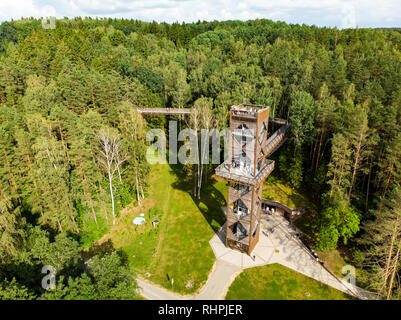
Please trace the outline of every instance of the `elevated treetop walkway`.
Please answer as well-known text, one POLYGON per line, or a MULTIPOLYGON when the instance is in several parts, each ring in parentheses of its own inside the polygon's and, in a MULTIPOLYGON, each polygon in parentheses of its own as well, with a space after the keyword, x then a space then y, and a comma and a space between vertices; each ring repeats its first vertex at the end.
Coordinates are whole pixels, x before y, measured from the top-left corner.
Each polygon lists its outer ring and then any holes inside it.
MULTIPOLYGON (((268 121, 274 124, 280 125, 281 127, 269 137, 266 147, 265 153, 267 156, 273 153, 285 142, 286 138, 286 133, 289 128, 291 124, 286 120, 278 118, 272 118, 268 121)), ((169 115, 190 115, 191 111, 191 108, 143 108, 137 107, 138 112, 142 114, 169 115)))
POLYGON ((142 114, 151 114, 170 115, 189 115, 191 111, 191 109, 189 108, 141 108, 137 107, 138 112, 142 114))
MULTIPOLYGON (((139 113, 146 114, 165 114, 163 115, 170 114, 178 114, 189 115, 191 112, 191 108, 146 108, 136 107, 139 113)), ((278 118, 271 118, 270 117, 269 122, 280 125, 285 125, 289 123, 287 120, 278 118)))
MULTIPOLYGON (((146 108, 136 107, 137 111, 142 114, 151 114, 172 115, 177 114, 180 115, 190 115, 191 111, 191 108, 146 108)), ((289 123, 287 120, 278 118, 271 118, 270 117, 269 122, 280 125, 288 125, 289 123)))

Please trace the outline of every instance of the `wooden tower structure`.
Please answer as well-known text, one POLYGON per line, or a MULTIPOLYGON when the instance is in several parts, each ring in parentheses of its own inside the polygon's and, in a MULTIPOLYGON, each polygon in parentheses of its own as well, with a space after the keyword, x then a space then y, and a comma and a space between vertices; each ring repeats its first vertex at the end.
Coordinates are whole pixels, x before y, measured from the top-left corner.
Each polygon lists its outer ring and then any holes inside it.
POLYGON ((269 107, 245 104, 236 106, 232 106, 230 112, 230 133, 228 159, 216 169, 216 174, 226 179, 228 186, 225 239, 226 246, 250 254, 258 242, 259 236, 261 214, 263 182, 274 169, 274 162, 266 157, 279 147, 284 139, 268 139, 269 107))

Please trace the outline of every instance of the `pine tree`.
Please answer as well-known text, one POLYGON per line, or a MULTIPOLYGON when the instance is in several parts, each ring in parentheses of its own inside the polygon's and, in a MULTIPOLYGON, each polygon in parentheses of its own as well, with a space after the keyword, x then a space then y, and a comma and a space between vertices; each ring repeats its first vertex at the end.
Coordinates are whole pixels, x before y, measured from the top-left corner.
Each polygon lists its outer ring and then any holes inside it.
POLYGON ((145 122, 142 117, 131 103, 125 102, 120 108, 120 114, 119 127, 124 145, 126 146, 129 157, 127 160, 127 169, 125 175, 129 184, 135 186, 135 189, 138 203, 140 203, 140 198, 144 197, 143 191, 146 177, 149 170, 148 164, 145 158, 146 154, 145 135, 146 137, 145 122))
POLYGON ((314 145, 312 160, 312 167, 314 167, 314 174, 315 176, 319 167, 322 152, 322 147, 328 133, 333 130, 334 113, 338 102, 334 97, 329 94, 328 88, 325 82, 321 88, 320 87, 319 98, 317 104, 318 105, 316 115, 316 133, 317 133, 314 145))
POLYGON ((33 146, 34 154, 35 179, 37 183, 39 193, 43 195, 43 203, 39 205, 44 209, 44 214, 41 220, 42 223, 47 224, 61 232, 67 230, 73 230, 79 233, 78 225, 75 218, 75 212, 69 190, 69 173, 70 167, 61 141, 57 140, 53 132, 51 125, 43 118, 38 115, 29 120, 28 126, 32 134, 36 135, 33 146))
POLYGON ((351 151, 349 142, 347 138, 342 134, 338 133, 333 136, 332 140, 331 159, 328 168, 327 176, 329 179, 330 191, 329 195, 330 199, 332 198, 334 193, 341 195, 345 195, 348 189, 350 184, 351 156, 351 151))
POLYGON ((348 198, 351 198, 352 191, 357 174, 360 170, 361 165, 366 159, 370 152, 370 146, 373 141, 368 138, 371 134, 370 130, 368 126, 368 101, 362 105, 357 105, 350 120, 350 125, 348 135, 353 152, 352 153, 352 174, 348 194, 348 198))
POLYGON ((0 261, 4 260, 8 256, 16 256, 22 239, 23 233, 21 227, 21 220, 17 209, 12 202, 10 197, 6 193, 0 186, 0 240, 1 244, 0 249, 0 261))
POLYGON ((382 200, 378 210, 375 211, 375 219, 366 223, 363 227, 366 233, 357 241, 368 249, 361 253, 361 262, 368 272, 368 276, 365 280, 371 288, 384 297, 391 299, 395 290, 400 287, 400 281, 398 274, 401 263, 401 258, 400 254, 401 246, 401 194, 399 186, 390 192, 387 197, 382 200))

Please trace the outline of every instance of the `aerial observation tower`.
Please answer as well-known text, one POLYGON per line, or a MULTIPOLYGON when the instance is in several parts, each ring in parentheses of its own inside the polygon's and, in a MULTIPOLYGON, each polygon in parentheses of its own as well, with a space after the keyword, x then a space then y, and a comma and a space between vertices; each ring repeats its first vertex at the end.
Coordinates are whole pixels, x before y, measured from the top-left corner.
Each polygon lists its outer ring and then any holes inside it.
POLYGON ((230 133, 228 159, 216 168, 216 175, 227 180, 228 189, 225 232, 225 246, 251 254, 259 239, 262 199, 263 182, 274 169, 274 162, 266 157, 276 151, 285 140, 285 133, 289 126, 288 122, 279 123, 285 125, 268 138, 269 107, 245 104, 232 106, 230 112, 230 133))

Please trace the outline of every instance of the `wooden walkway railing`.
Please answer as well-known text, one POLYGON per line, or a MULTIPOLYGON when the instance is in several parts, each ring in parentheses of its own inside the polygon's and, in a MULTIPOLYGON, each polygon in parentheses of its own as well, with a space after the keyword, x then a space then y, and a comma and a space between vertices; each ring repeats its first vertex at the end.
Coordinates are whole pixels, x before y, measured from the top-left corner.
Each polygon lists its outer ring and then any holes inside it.
MULTIPOLYGON (((286 134, 291 124, 291 123, 286 120, 278 118, 272 118, 268 121, 282 126, 270 136, 267 142, 265 150, 265 155, 268 156, 275 152, 287 139, 286 134)), ((172 115, 189 115, 191 112, 191 108, 143 108, 137 107, 138 112, 142 114, 149 114, 172 115)))
POLYGON ((138 107, 137 109, 139 113, 144 114, 152 114, 171 115, 189 115, 191 111, 191 109, 189 108, 140 108, 138 107))
MULTIPOLYGON (((172 114, 185 115, 189 115, 191 112, 191 108, 144 108, 136 107, 139 113, 146 114, 158 114, 167 115, 172 114)), ((270 117, 269 122, 276 124, 282 125, 282 126, 290 124, 287 120, 278 118, 271 118, 270 117)))
POLYGON ((265 155, 268 156, 275 152, 278 148, 280 148, 282 144, 286 141, 287 137, 287 135, 286 134, 291 124, 291 123, 287 122, 284 124, 268 138, 265 149, 265 155))
POLYGON ((285 212, 290 215, 290 221, 293 222, 303 214, 306 209, 307 208, 291 208, 279 202, 266 199, 262 199, 262 205, 270 207, 279 208, 285 212))

